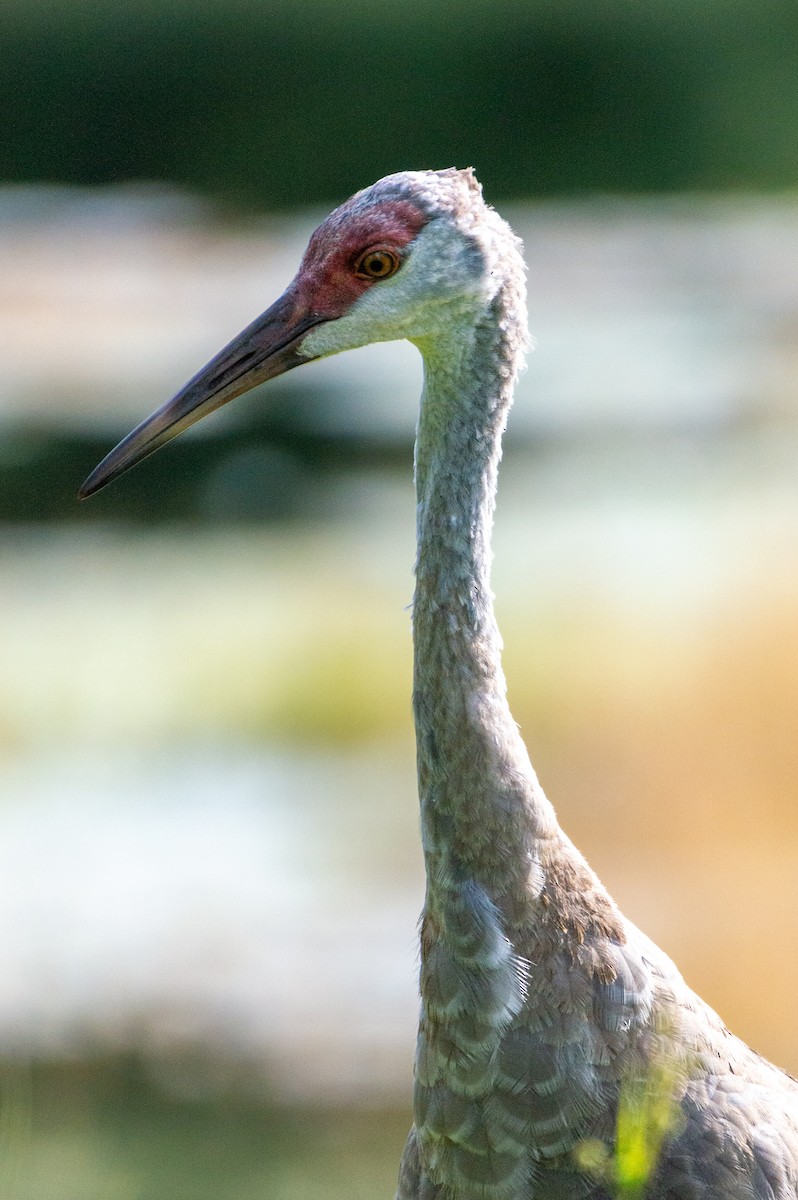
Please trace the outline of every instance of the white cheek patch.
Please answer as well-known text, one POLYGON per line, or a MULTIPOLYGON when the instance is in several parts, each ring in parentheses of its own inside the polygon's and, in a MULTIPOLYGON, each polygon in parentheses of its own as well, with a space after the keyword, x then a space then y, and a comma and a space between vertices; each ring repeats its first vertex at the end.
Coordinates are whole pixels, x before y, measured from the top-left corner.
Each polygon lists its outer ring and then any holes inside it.
POLYGON ((449 224, 433 220, 417 235, 405 262, 395 276, 372 285, 351 307, 345 315, 312 329, 297 347, 300 353, 309 357, 322 357, 378 341, 427 338, 451 328, 453 312, 476 311, 492 298, 493 282, 477 245, 449 224))

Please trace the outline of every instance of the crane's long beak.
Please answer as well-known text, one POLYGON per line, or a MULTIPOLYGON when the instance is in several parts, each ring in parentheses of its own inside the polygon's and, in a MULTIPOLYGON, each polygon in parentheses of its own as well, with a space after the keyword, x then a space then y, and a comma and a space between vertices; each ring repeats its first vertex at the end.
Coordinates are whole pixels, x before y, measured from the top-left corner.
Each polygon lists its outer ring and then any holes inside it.
POLYGON ((326 319, 306 309, 300 302, 293 284, 280 298, 215 357, 172 399, 146 419, 114 448, 86 479, 78 493, 81 500, 96 492, 206 415, 257 385, 310 360, 311 356, 302 355, 299 351, 302 338, 312 328, 326 319))

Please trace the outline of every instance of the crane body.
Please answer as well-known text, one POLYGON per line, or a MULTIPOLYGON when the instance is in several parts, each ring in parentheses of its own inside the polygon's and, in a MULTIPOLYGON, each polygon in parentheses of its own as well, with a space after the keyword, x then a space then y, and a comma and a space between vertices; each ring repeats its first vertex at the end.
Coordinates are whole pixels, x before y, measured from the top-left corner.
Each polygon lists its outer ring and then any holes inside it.
POLYGON ((420 1024, 415 1065, 414 1124, 402 1159, 397 1200, 604 1200, 620 1195, 662 1200, 798 1200, 798 1082, 747 1048, 686 985, 673 963, 628 921, 565 834, 538 781, 508 706, 490 584, 490 542, 502 433, 527 345, 524 267, 519 241, 485 201, 473 172, 451 170, 390 175, 341 205, 315 232, 295 279, 281 298, 104 460, 81 489, 88 496, 205 414, 252 386, 309 360, 374 341, 408 337, 424 355, 424 382, 416 443, 417 553, 413 611, 414 675, 413 699, 426 893, 421 925, 420 1024), (623 1148, 640 1113, 655 1113, 643 1133, 643 1173, 623 1148))

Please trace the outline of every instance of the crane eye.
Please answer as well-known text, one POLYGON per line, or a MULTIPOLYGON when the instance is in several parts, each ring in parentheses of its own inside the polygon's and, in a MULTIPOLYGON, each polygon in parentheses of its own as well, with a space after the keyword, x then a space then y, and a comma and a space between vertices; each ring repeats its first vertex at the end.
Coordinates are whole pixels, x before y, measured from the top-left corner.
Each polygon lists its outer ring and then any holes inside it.
POLYGON ((378 249, 365 252, 356 261, 354 265, 355 273, 361 277, 373 280, 381 280, 394 274, 399 268, 401 262, 397 254, 387 249, 378 249))

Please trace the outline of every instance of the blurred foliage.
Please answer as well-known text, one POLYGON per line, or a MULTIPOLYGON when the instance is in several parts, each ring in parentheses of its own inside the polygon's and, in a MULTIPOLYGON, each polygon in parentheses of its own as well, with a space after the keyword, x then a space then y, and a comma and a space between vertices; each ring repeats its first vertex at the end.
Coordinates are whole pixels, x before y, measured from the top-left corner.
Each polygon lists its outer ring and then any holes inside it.
POLYGON ((212 436, 185 436, 165 454, 150 457, 139 470, 124 477, 83 504, 75 496, 80 482, 128 430, 121 424, 115 434, 65 431, 60 427, 34 423, 6 428, 0 443, 0 522, 98 521, 121 520, 128 524, 168 522, 217 524, 299 520, 331 514, 331 491, 338 489, 341 473, 364 467, 370 469, 401 467, 409 479, 412 461, 412 446, 307 429, 307 415, 318 411, 311 394, 296 418, 286 417, 280 405, 259 412, 251 405, 245 408, 246 417, 216 429, 212 436))
POLYGON ((411 1120, 409 1112, 388 1110, 277 1108, 236 1079, 234 1087, 198 1094, 164 1086, 140 1057, 35 1063, 28 1067, 16 1062, 0 1062, 0 1107, 5 1115, 0 1130, 0 1184, 4 1200, 63 1200, 66 1196, 90 1200, 177 1200, 307 1200, 323 1195, 330 1200, 364 1200, 393 1193, 401 1150, 411 1120))
POLYGON ((0 18, 6 68, 0 79, 0 112, 5 133, 0 149, 0 175, 7 179, 98 184, 134 179, 162 179, 218 195, 232 205, 277 207, 333 201, 388 171, 410 167, 474 164, 496 199, 557 192, 784 186, 794 183, 798 159, 798 9, 793 0, 674 0, 666 5, 637 0, 459 0, 340 3, 335 0, 202 0, 60 1, 6 0, 0 18))
POLYGON ((676 1137, 684 1128, 684 1115, 678 1101, 689 1073, 687 1056, 682 1060, 674 1055, 674 1048, 681 1049, 681 1040, 673 1027, 668 1040, 652 1046, 649 1059, 640 1072, 636 1070, 622 1079, 616 1122, 616 1134, 614 1147, 592 1137, 576 1144, 574 1155, 581 1169, 603 1184, 614 1200, 643 1200, 656 1172, 665 1143, 676 1137))

